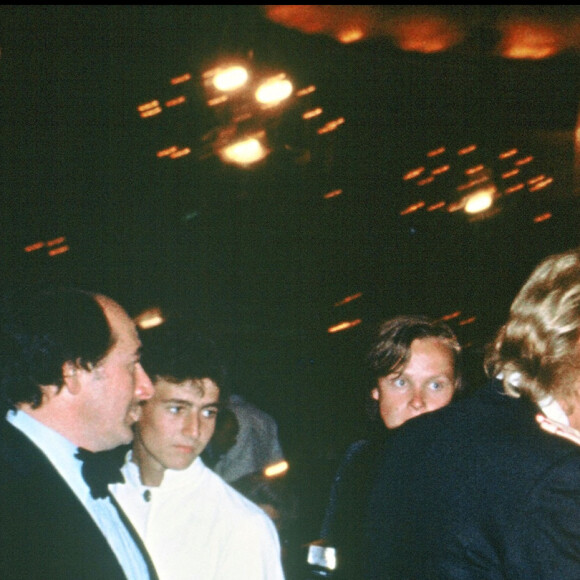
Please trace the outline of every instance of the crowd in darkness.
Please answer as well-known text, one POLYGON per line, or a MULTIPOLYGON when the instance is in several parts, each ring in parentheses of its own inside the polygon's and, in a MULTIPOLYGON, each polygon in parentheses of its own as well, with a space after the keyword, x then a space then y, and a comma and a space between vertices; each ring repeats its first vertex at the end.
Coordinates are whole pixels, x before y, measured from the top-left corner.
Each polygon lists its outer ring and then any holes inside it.
MULTIPOLYGON (((80 580, 125 579, 305 580, 323 575, 339 580, 386 579, 526 578, 574 580, 580 577, 580 254, 578 248, 544 258, 515 296, 507 319, 488 346, 481 363, 488 379, 475 387, 469 383, 460 342, 446 322, 419 315, 399 315, 380 322, 365 347, 357 388, 365 398, 364 432, 327 465, 332 471, 316 482, 312 465, 285 454, 276 419, 232 388, 225 357, 214 339, 177 317, 141 333, 122 305, 105 295, 75 288, 26 288, 3 296, 0 318, 0 520, 0 566, 4 578, 14 580, 75 578, 80 580), (313 563, 309 557, 316 552, 326 557, 313 563)), ((316 433, 310 439, 313 458, 320 455, 316 433)))

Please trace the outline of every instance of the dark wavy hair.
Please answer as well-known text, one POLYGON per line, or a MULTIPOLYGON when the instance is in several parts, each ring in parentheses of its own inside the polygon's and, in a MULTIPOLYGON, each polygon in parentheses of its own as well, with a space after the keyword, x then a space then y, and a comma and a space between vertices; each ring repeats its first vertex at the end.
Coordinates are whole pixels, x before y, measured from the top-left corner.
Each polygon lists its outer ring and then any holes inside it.
POLYGON ((214 382, 220 389, 220 398, 225 401, 229 393, 226 367, 217 343, 212 337, 193 327, 185 320, 177 318, 170 320, 159 326, 141 332, 142 345, 142 356, 141 360, 143 367, 152 379, 161 378, 176 383, 180 383, 189 380, 208 378, 214 382))
POLYGON ((105 315, 94 294, 86 291, 74 288, 49 288, 38 291, 12 293, 3 297, 0 319, 0 383, 2 403, 11 409, 20 403, 28 403, 37 408, 43 403, 41 386, 54 385, 63 387, 63 364, 68 363, 89 370, 98 364, 107 354, 116 342, 105 315))

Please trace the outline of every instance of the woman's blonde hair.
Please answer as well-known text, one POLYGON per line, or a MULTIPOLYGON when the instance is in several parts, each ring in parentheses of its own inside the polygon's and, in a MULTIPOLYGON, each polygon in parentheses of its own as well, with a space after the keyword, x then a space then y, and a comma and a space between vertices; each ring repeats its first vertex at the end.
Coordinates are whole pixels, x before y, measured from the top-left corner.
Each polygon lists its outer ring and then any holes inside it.
POLYGON ((516 297, 512 304, 508 321, 500 330, 486 356, 485 365, 487 373, 494 377, 501 377, 506 392, 514 397, 526 392, 536 402, 549 395, 568 400, 574 389, 574 383, 580 372, 580 247, 566 252, 548 257, 537 266, 516 297))

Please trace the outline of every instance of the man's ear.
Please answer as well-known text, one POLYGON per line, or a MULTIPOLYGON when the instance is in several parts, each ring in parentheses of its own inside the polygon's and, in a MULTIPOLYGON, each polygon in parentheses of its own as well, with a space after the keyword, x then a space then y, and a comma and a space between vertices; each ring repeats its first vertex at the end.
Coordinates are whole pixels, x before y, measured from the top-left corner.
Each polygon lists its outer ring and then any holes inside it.
POLYGON ((67 389, 71 395, 75 395, 79 393, 81 386, 81 375, 82 369, 80 369, 71 362, 69 361, 62 364, 63 388, 67 389))
POLYGON ((371 390, 371 398, 377 401, 379 400, 379 391, 378 387, 376 387, 371 390))

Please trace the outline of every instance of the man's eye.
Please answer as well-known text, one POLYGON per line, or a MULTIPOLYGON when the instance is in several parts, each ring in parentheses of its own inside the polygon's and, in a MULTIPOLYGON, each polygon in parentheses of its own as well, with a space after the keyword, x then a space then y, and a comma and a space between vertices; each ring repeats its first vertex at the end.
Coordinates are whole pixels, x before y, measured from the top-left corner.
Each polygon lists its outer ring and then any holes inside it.
POLYGON ((443 381, 434 381, 429 384, 429 388, 432 390, 436 391, 440 391, 444 389, 448 386, 448 383, 443 381))
POLYGON ((400 387, 401 388, 406 386, 407 384, 407 380, 402 377, 398 377, 391 380, 392 384, 396 387, 400 387))
POLYGON ((218 410, 214 408, 203 409, 203 416, 206 418, 212 418, 217 416, 218 410))
POLYGON ((184 407, 180 406, 172 406, 168 408, 168 409, 170 413, 176 415, 183 411, 184 407))

